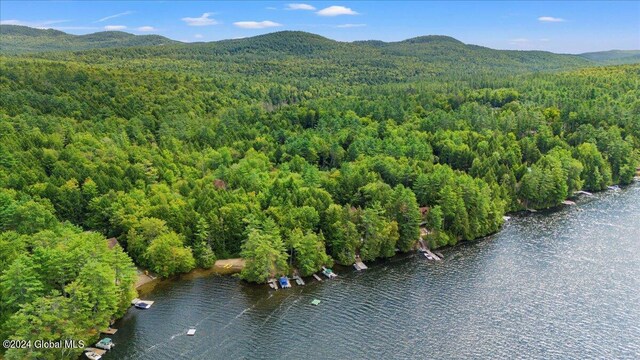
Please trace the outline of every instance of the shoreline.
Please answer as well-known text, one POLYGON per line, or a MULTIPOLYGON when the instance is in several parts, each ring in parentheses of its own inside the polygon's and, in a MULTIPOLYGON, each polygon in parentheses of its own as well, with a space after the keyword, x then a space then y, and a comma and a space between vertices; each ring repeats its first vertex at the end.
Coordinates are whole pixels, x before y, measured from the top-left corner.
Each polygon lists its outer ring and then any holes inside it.
MULTIPOLYGON (((231 275, 241 272, 247 262, 241 258, 233 258, 231 259, 227 259, 217 260, 212 267, 208 269, 196 268, 187 273, 181 274, 168 278, 169 279, 177 278, 186 279, 190 279, 212 275, 231 275)), ((135 285, 135 289, 139 292, 146 293, 153 289, 157 284, 166 279, 163 279, 156 275, 142 269, 138 268, 138 276, 135 285)))
MULTIPOLYGON (((217 260, 212 267, 208 269, 196 268, 187 273, 178 274, 167 279, 163 279, 154 274, 145 274, 144 269, 138 268, 138 279, 135 286, 136 290, 140 293, 148 293, 158 284, 165 280, 186 279, 192 279, 214 275, 218 275, 222 276, 233 275, 241 272, 246 264, 246 260, 241 258, 225 259, 217 260)), ((453 246, 448 245, 431 250, 441 251, 481 241, 502 231, 504 226, 509 221, 505 221, 498 231, 479 238, 467 241, 462 241, 453 246)), ((520 210, 504 214, 510 217, 516 216, 531 215, 527 210, 520 210)), ((560 210, 568 205, 558 204, 560 205, 545 209, 538 210, 543 213, 560 210)), ((337 267, 349 268, 351 265, 336 264, 337 267)), ((630 184, 624 187, 640 182, 640 177, 630 184)), ((581 197, 575 195, 570 197, 574 199, 581 197)), ((374 264, 382 259, 377 259, 372 261, 374 264)), ((408 255, 410 252, 396 255, 408 255)), ((606 189, 597 193, 607 192, 606 189)))

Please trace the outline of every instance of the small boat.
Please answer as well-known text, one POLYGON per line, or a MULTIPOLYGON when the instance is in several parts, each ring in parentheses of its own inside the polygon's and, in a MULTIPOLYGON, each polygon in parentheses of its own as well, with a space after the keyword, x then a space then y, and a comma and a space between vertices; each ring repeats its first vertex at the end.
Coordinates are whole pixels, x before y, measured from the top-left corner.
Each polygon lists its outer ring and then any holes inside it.
POLYGON ((143 309, 149 309, 151 306, 151 304, 141 301, 139 302, 138 302, 134 305, 136 308, 143 309))
POLYGON ((279 282, 281 287, 284 288, 290 288, 291 286, 290 282, 289 281, 288 277, 284 276, 283 276, 279 278, 279 282))
POLYGON ((317 299, 314 299, 311 303, 311 304, 316 306, 320 304, 321 301, 317 299))
POLYGON ((87 358, 91 360, 100 360, 102 356, 92 351, 88 351, 84 353, 87 358))
POLYGON ((617 185, 612 185, 614 186, 608 186, 608 189, 614 191, 619 191, 620 189, 621 188, 617 185))
POLYGON ((112 340, 111 338, 104 338, 94 345, 98 348, 106 350, 111 350, 115 345, 112 340))
POLYGON ((434 259, 429 253, 425 252, 423 253, 425 257, 429 260, 434 260, 434 259))
POLYGON ((195 328, 191 328, 187 331, 187 335, 190 336, 194 336, 196 332, 196 329, 195 328))
POLYGON ((327 268, 323 266, 322 269, 323 269, 322 272, 327 278, 331 279, 337 277, 337 273, 336 275, 332 270, 333 269, 327 268))

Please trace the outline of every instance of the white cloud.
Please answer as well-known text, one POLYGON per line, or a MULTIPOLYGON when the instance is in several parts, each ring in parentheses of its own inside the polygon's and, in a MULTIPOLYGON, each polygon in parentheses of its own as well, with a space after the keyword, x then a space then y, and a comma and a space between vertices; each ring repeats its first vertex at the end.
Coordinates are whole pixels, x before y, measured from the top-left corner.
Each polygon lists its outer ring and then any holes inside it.
POLYGON ((131 11, 124 11, 126 12, 119 13, 117 14, 104 17, 94 22, 103 22, 107 20, 123 16, 133 14, 133 12, 131 11))
POLYGON ((243 28, 246 29, 261 29, 265 28, 278 27, 283 25, 269 20, 265 21, 258 22, 254 21, 248 21, 234 22, 233 24, 237 27, 243 28))
POLYGON ((335 26, 338 28, 349 28, 362 27, 366 26, 366 24, 343 24, 335 26))
POLYGON ((542 16, 537 19, 541 22, 563 22, 566 21, 562 18, 553 17, 549 16, 542 16))
POLYGON ((204 36, 201 34, 196 34, 195 33, 194 38, 198 39, 202 39, 204 36))
POLYGON ((118 31, 125 30, 127 27, 123 25, 106 25, 108 26, 104 26, 104 30, 109 31, 118 31))
POLYGON ((358 13, 349 8, 342 6, 332 6, 325 8, 316 12, 316 14, 317 14, 321 16, 329 16, 350 15, 357 15, 358 13))
POLYGON ((314 6, 306 4, 298 3, 291 3, 293 4, 288 4, 286 9, 289 10, 308 10, 313 11, 317 9, 314 6))
POLYGON ((204 13, 199 17, 193 18, 189 17, 185 17, 181 19, 183 21, 187 23, 187 25, 192 26, 204 26, 215 25, 219 23, 214 19, 210 18, 210 16, 214 14, 212 13, 204 13))
POLYGON ((138 27, 136 30, 143 32, 147 32, 156 31, 157 29, 152 26, 140 26, 142 27, 138 27))

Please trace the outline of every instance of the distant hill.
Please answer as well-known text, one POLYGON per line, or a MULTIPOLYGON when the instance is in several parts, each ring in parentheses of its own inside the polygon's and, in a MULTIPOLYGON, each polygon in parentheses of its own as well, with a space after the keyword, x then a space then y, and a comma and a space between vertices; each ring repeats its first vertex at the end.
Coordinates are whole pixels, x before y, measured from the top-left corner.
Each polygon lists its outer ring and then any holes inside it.
POLYGON ((609 50, 611 51, 592 52, 580 54, 581 57, 598 62, 612 65, 617 64, 625 64, 640 63, 640 50, 609 50))
POLYGON ((14 25, 0 25, 0 51, 4 54, 16 54, 33 52, 56 51, 74 51, 101 48, 127 47, 140 46, 152 46, 174 44, 179 42, 158 35, 136 35, 124 32, 114 31, 101 32, 85 35, 74 35, 51 29, 36 29, 24 26, 14 25))
POLYGON ((487 73, 505 75, 536 71, 551 71, 571 69, 595 65, 597 60, 581 56, 558 54, 540 51, 519 51, 497 50, 464 43, 451 37, 439 35, 422 36, 396 42, 369 41, 341 42, 302 31, 283 31, 247 38, 201 43, 182 43, 156 35, 135 35, 123 32, 101 32, 85 35, 71 35, 60 31, 35 29, 22 26, 2 25, 0 29, 0 50, 4 55, 34 53, 39 57, 61 60, 76 60, 94 64, 112 64, 120 62, 127 65, 151 69, 184 69, 188 72, 221 76, 236 74, 308 81, 333 79, 334 83, 373 84, 404 81, 444 75, 458 78, 487 73))

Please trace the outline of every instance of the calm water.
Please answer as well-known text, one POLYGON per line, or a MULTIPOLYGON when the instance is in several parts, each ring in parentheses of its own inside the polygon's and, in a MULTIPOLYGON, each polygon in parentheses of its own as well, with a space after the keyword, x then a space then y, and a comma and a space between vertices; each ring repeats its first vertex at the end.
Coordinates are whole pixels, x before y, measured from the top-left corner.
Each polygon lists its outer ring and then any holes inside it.
POLYGON ((609 192, 578 200, 578 206, 552 212, 515 216, 500 233, 481 241, 445 251, 445 261, 436 264, 414 256, 373 265, 364 274, 343 268, 337 280, 318 283, 309 279, 307 286, 272 292, 265 286, 248 286, 233 278, 214 276, 161 284, 144 297, 156 301, 150 310, 131 309, 116 325, 120 330, 113 338, 117 346, 104 359, 236 359, 257 358, 308 359, 333 358, 351 359, 464 358, 607 359, 640 358, 640 186, 636 185, 617 192, 609 192), (198 330, 194 337, 186 337, 186 330, 194 325, 198 330), (318 306, 309 305, 315 297, 323 302, 318 306))

